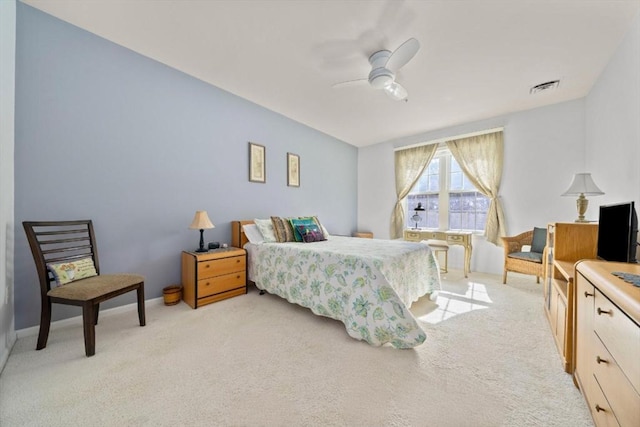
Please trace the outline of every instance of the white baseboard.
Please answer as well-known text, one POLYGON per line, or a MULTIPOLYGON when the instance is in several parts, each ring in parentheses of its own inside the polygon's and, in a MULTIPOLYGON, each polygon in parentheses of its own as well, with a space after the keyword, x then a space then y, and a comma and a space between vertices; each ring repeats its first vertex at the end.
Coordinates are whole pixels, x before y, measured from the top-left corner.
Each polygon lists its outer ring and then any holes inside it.
POLYGON ((15 332, 11 332, 10 334, 6 336, 6 343, 0 347, 0 374, 1 374, 5 366, 10 354, 14 344, 17 340, 17 335, 15 332))
MULTIPOLYGON (((113 315, 125 312, 137 310, 137 302, 120 306, 104 310, 100 310, 100 317, 113 315)), ((78 325, 82 326, 82 315, 73 317, 52 322, 50 327, 50 331, 71 325, 78 325)), ((29 336, 38 335, 39 331, 39 325, 22 329, 15 331, 18 339, 29 336)), ((164 303, 164 297, 159 297, 145 301, 145 307, 159 305, 164 303)))
POLYGON ((0 373, 2 372, 7 362, 14 345, 17 340, 17 336, 15 331, 14 318, 10 318, 10 323, 7 330, 3 330, 0 334, 0 373))

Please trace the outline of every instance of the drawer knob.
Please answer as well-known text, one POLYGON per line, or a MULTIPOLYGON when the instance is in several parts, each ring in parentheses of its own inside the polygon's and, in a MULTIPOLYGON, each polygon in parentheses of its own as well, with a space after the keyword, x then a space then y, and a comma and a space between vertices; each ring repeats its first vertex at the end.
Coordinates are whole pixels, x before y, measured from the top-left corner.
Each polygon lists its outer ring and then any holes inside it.
POLYGON ((599 315, 606 314, 611 315, 612 313, 612 311, 610 310, 602 310, 599 306, 597 309, 597 314, 599 315))
POLYGON ((596 404, 595 407, 596 411, 598 412, 603 411, 601 412, 606 412, 606 409, 603 408, 598 405, 600 404, 596 404))
POLYGON ((603 359, 599 356, 598 357, 597 355, 596 360, 598 364, 603 363, 608 364, 609 362, 607 360, 603 359))
POLYGON ((594 296, 594 294, 592 293, 588 293, 586 290, 584 293, 585 298, 589 297, 590 296, 594 296))

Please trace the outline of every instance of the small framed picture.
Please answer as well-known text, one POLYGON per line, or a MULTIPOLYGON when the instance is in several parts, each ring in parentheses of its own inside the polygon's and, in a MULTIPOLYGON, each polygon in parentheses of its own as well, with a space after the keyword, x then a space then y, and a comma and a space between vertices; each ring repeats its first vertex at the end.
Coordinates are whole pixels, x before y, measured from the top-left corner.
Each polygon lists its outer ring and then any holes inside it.
POLYGON ((300 159, 298 155, 291 153, 287 153, 287 186, 298 187, 300 186, 300 159))
POLYGON ((266 163, 265 154, 266 148, 262 145, 257 144, 249 142, 249 181, 252 182, 262 183, 266 183, 266 163))

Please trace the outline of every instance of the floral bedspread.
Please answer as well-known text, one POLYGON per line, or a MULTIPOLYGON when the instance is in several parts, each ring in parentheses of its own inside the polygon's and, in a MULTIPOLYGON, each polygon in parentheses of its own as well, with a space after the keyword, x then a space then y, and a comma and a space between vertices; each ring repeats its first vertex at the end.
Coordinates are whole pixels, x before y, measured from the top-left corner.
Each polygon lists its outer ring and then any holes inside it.
POLYGON ((390 343, 397 348, 412 348, 425 342, 426 334, 408 308, 412 303, 425 294, 431 294, 432 300, 440 289, 439 268, 432 252, 425 244, 393 240, 370 239, 330 236, 327 241, 310 243, 279 243, 247 244, 249 262, 248 275, 258 288, 280 296, 291 302, 311 309, 315 314, 329 317, 343 322, 350 336, 376 346, 390 343))

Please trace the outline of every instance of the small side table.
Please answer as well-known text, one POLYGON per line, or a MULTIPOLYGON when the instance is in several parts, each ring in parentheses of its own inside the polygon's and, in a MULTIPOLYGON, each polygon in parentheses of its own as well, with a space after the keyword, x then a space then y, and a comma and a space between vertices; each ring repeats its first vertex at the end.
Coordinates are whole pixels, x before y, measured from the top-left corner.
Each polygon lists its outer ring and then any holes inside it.
POLYGON ((206 252, 194 252, 182 251, 182 272, 183 300, 194 309, 207 304, 247 293, 246 266, 246 250, 238 248, 231 247, 210 250, 206 252))

